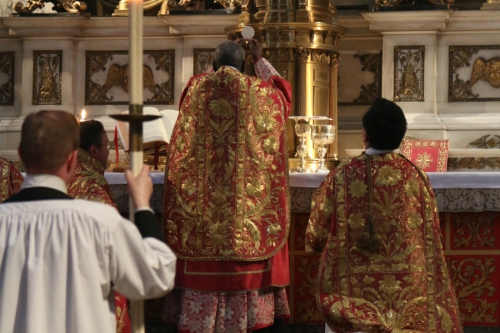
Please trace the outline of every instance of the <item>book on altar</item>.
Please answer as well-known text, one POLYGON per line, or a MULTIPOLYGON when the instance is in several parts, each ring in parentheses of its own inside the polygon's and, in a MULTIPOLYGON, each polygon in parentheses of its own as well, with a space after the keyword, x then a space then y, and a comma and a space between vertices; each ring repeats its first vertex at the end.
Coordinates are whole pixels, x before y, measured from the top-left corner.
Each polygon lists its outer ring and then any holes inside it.
MULTIPOLYGON (((153 149, 155 142, 162 142, 169 143, 175 123, 180 112, 176 110, 169 110, 169 109, 160 111, 153 107, 143 107, 143 115, 154 115, 161 116, 161 118, 143 123, 143 138, 144 150, 153 149)), ((118 133, 120 137, 124 150, 124 151, 128 151, 130 146, 129 141, 129 126, 128 122, 115 121, 118 133)), ((124 111, 123 114, 128 114, 128 111, 124 111)))

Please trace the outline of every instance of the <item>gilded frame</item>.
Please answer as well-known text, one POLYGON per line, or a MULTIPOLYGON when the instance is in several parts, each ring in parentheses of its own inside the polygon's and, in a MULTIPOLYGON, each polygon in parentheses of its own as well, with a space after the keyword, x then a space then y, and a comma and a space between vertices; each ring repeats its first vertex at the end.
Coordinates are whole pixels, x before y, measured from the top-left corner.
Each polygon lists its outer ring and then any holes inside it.
POLYGON ((425 46, 422 45, 418 46, 394 46, 394 87, 393 100, 398 102, 411 101, 424 101, 424 90, 425 80, 424 76, 425 62, 425 46))
MULTIPOLYGON (((472 77, 474 73, 474 68, 475 64, 479 58, 472 64, 472 58, 483 50, 499 50, 497 57, 500 57, 500 45, 449 45, 449 65, 448 88, 448 102, 467 102, 500 101, 500 92, 498 97, 480 97, 480 94, 475 94, 472 90, 473 84, 471 84, 471 79, 467 80, 460 78, 457 72, 460 69, 466 67, 472 67, 473 72, 472 77)), ((492 59, 491 57, 488 61, 492 59)))
POLYGON ((32 105, 61 105, 62 95, 62 60, 63 50, 33 50, 33 82, 32 105))
POLYGON ((0 52, 0 72, 5 74, 8 78, 6 83, 0 85, 0 106, 10 106, 14 105, 14 89, 15 67, 15 51, 9 51, 7 52, 0 52))
POLYGON ((211 66, 214 59, 215 53, 215 48, 212 48, 208 49, 193 49, 193 75, 197 75, 200 74, 205 71, 211 66))
MULTIPOLYGON (((85 105, 128 105, 129 101, 128 94, 128 59, 123 56, 128 55, 128 51, 120 50, 113 51, 86 51, 85 88, 85 105), (114 95, 108 96, 108 92, 115 87, 121 88, 122 95, 117 101, 114 95), (95 82, 100 75, 102 80, 102 74, 106 74, 106 79, 102 82, 95 82), (121 59, 122 64, 112 63, 121 59)), ((144 89, 148 89, 152 97, 144 97, 144 105, 172 105, 174 101, 175 71, 175 49, 169 49, 167 50, 143 50, 144 64, 143 72, 144 89), (167 76, 167 80, 161 81, 156 79, 159 76, 167 76)))

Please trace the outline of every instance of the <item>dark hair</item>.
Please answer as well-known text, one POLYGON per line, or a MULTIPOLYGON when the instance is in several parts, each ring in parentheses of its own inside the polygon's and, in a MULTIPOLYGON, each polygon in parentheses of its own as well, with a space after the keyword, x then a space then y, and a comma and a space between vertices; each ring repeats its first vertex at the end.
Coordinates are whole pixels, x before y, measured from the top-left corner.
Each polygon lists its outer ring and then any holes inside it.
POLYGON ((363 116, 362 121, 363 126, 366 132, 366 138, 372 148, 382 150, 393 150, 398 148, 406 132, 407 124, 404 114, 401 108, 393 102, 382 98, 378 98, 363 116))
POLYGON ((80 123, 80 148, 88 152, 92 146, 96 146, 97 148, 101 148, 102 142, 102 133, 106 133, 102 124, 102 123, 96 120, 85 121, 80 123))
POLYGON ((80 133, 78 123, 74 115, 64 111, 43 111, 28 115, 23 123, 21 131, 21 141, 19 147, 19 151, 20 157, 28 170, 34 168, 41 172, 48 173, 56 171, 63 165, 70 154, 79 147, 80 137, 80 133))
POLYGON ((217 46, 215 53, 214 60, 214 64, 217 69, 223 66, 230 66, 234 67, 238 69, 242 68, 242 65, 245 59, 245 53, 241 45, 235 42, 231 41, 226 41, 217 46))

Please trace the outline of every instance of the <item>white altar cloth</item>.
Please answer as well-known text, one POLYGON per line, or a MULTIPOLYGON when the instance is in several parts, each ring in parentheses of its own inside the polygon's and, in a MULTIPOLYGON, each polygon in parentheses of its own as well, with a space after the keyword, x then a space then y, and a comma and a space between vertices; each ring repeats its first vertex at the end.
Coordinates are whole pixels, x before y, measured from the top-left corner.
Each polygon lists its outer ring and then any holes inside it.
MULTIPOLYGON (((500 172, 493 172, 453 172, 437 173, 433 172, 427 173, 433 189, 489 189, 500 188, 500 172)), ((289 178, 291 188, 318 188, 328 173, 329 172, 321 172, 319 173, 290 173, 289 178)), ((106 172, 105 177, 111 185, 118 185, 127 184, 123 173, 106 172)), ((163 184, 164 178, 164 172, 152 171, 151 176, 154 184, 159 185, 163 184)))

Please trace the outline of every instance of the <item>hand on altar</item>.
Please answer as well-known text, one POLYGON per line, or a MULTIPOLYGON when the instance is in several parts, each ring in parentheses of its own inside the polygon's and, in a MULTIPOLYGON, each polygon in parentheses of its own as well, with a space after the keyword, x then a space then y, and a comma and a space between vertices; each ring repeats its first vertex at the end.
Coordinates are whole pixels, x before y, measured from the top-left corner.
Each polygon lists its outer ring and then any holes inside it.
POLYGON ((142 169, 138 175, 135 178, 130 170, 125 170, 125 176, 128 184, 129 192, 130 196, 132 197, 137 208, 142 207, 148 207, 150 206, 149 202, 153 192, 153 183, 151 178, 149 174, 150 168, 149 166, 144 164, 142 169))

